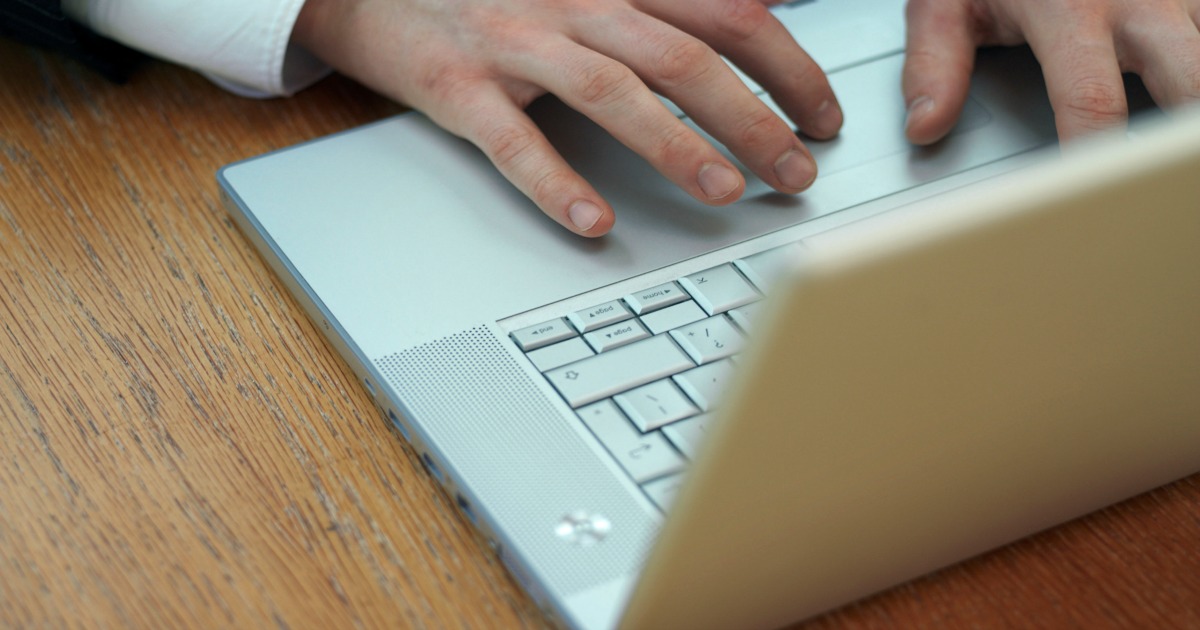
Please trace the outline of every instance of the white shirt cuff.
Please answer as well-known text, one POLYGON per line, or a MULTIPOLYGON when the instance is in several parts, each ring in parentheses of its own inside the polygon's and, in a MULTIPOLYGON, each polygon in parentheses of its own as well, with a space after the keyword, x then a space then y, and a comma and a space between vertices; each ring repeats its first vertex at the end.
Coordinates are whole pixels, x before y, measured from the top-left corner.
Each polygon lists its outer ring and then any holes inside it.
POLYGON ((65 0, 63 6, 68 15, 102 35, 155 56, 196 69, 226 89, 245 96, 265 97, 291 94, 315 82, 330 72, 329 68, 301 47, 289 43, 291 32, 304 0, 87 0, 65 0))

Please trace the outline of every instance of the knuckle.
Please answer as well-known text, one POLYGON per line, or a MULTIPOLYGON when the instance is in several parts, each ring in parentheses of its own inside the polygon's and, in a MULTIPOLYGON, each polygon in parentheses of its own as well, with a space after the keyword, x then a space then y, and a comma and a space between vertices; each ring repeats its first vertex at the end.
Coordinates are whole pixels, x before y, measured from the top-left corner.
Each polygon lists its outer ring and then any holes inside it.
POLYGON ((484 151, 501 171, 510 169, 523 160, 525 156, 534 150, 538 143, 536 131, 528 126, 520 123, 512 122, 497 124, 486 131, 482 137, 481 144, 484 151))
POLYGON ((954 55, 928 45, 922 45, 913 47, 906 51, 905 68, 909 80, 916 80, 923 84, 935 83, 945 77, 966 77, 971 74, 974 63, 973 56, 954 55))
POLYGON ((710 64, 715 61, 715 53, 709 47, 698 40, 687 38, 680 38, 663 47, 651 68, 658 81, 668 86, 674 86, 686 83, 697 77, 706 73, 710 64))
POLYGON ((1068 86, 1064 103, 1066 114, 1080 120, 1091 122, 1101 126, 1120 121, 1127 116, 1127 104, 1122 88, 1118 85, 1113 85, 1106 81, 1093 77, 1081 77, 1068 86))
POLYGON ((653 152, 653 161, 665 164, 684 164, 688 163, 701 153, 694 144, 696 137, 686 126, 678 125, 665 130, 657 140, 653 152))
POLYGON ((1176 16, 1163 10, 1153 3, 1145 2, 1132 14, 1124 17, 1115 27, 1116 42, 1120 45, 1136 48, 1152 47, 1160 43, 1163 36, 1163 26, 1173 24, 1176 16))
POLYGON ((905 51, 905 63, 913 67, 918 67, 924 69, 932 69, 940 67, 944 61, 944 56, 939 54, 934 50, 926 46, 914 46, 905 51))
POLYGON ((937 77, 947 65, 946 55, 938 54, 937 50, 933 49, 928 46, 914 46, 905 51, 905 69, 912 78, 928 79, 932 77, 937 77))
POLYGON ((574 82, 576 95, 584 104, 595 105, 602 105, 618 101, 627 94, 632 77, 631 71, 616 62, 603 62, 589 65, 578 72, 574 82))
POLYGON ((559 169, 549 168, 540 172, 535 176, 530 188, 530 196, 539 206, 546 207, 552 205, 551 201, 563 196, 562 192, 571 186, 572 178, 566 173, 559 169))
POLYGON ((749 39, 760 32, 769 19, 769 12, 765 4, 759 0, 728 0, 722 4, 716 22, 721 32, 725 37, 738 41, 749 39))
POLYGON ((431 95, 434 100, 438 102, 454 101, 464 92, 469 90, 472 83, 472 75, 462 71, 450 64, 436 64, 428 67, 419 77, 418 81, 419 89, 424 93, 431 95))
POLYGON ((1194 66, 1186 70, 1181 82, 1183 87, 1182 94, 1185 100, 1189 102, 1196 101, 1200 101, 1200 66, 1194 66))
POLYGON ((510 13, 496 10, 478 3, 460 2, 455 5, 456 18, 458 23, 466 25, 471 32, 487 34, 488 41, 512 43, 520 42, 525 29, 525 23, 510 13))
POLYGON ((765 146, 780 135, 780 127, 785 126, 769 109, 751 114, 746 118, 738 136, 741 146, 748 147, 758 147, 765 146))

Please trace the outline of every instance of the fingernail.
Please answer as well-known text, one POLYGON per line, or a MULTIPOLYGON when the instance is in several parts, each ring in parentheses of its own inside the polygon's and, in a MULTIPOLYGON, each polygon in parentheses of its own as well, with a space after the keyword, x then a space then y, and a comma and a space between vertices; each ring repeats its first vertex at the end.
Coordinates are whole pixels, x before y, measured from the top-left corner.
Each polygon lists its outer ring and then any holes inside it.
POLYGON ((818 134, 821 138, 830 137, 836 134, 840 129, 843 122, 843 113, 838 105, 833 100, 825 100, 818 108, 814 116, 814 122, 815 126, 814 133, 818 134))
POLYGON ((775 162, 774 169, 775 173, 780 182, 784 187, 797 190, 802 190, 808 188, 816 178, 817 168, 811 157, 797 150, 788 150, 775 162))
POLYGON ((732 169, 722 164, 714 163, 708 163, 701 167, 698 176, 698 182, 701 189, 710 200, 720 200, 732 194, 740 184, 740 178, 732 169))
POLYGON ((591 229, 599 220, 603 215, 603 210, 598 206, 590 201, 580 200, 572 204, 568 210, 568 216, 573 225, 581 231, 585 232, 591 229))
POLYGON ((908 108, 907 117, 905 123, 905 130, 907 131, 915 121, 923 117, 934 108, 934 103, 933 99, 927 96, 919 96, 911 102, 908 108))

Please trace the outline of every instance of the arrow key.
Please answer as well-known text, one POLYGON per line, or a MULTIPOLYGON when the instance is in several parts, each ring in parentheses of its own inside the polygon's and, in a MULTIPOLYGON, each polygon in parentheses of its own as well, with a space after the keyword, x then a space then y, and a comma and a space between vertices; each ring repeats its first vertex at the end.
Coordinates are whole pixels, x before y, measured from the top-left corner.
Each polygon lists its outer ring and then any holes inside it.
POLYGON ((584 310, 578 311, 569 315, 569 319, 576 329, 583 333, 590 332, 609 325, 629 319, 634 316, 620 300, 613 300, 584 310))

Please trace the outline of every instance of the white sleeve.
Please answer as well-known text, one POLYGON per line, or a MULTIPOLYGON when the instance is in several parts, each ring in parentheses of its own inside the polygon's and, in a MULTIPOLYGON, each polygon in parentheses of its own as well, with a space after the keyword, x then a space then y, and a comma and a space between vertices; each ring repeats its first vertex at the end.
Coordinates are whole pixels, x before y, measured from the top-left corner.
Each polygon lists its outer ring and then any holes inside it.
POLYGON ((289 43, 291 32, 304 0, 65 0, 62 7, 69 16, 102 35, 157 57, 196 69, 227 89, 243 95, 260 97, 288 95, 313 83, 329 72, 329 68, 301 47, 289 43))

